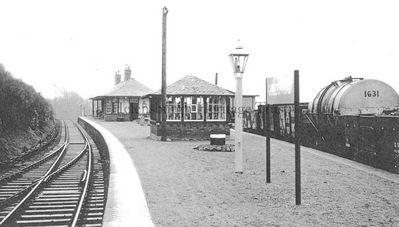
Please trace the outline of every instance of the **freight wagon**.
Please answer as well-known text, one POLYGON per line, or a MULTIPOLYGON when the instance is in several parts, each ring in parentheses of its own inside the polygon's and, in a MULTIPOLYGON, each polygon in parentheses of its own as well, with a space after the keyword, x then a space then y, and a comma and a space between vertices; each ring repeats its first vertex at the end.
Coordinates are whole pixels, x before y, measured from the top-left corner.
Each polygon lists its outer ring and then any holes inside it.
MULTIPOLYGON (((387 84, 377 80, 347 77, 343 80, 334 81, 319 92, 311 103, 300 103, 301 114, 300 119, 300 137, 302 145, 314 148, 392 172, 399 173, 399 97, 395 90, 387 84)), ((260 105, 256 111, 246 112, 244 116, 244 130, 261 135, 265 135, 264 125, 267 124, 271 137, 287 141, 293 142, 295 137, 294 122, 294 104, 276 104, 274 105, 260 105)))

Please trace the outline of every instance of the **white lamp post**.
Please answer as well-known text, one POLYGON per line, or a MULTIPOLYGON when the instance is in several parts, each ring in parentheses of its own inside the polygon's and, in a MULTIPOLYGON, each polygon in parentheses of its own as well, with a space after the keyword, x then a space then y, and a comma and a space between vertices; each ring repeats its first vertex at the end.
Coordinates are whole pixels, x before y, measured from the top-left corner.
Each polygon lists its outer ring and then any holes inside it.
POLYGON ((244 53, 242 46, 238 45, 233 53, 229 55, 231 60, 236 80, 235 106, 236 111, 235 112, 235 173, 243 173, 243 161, 242 142, 242 138, 243 124, 242 117, 243 119, 242 96, 242 75, 244 72, 245 68, 248 58, 249 54, 244 53))

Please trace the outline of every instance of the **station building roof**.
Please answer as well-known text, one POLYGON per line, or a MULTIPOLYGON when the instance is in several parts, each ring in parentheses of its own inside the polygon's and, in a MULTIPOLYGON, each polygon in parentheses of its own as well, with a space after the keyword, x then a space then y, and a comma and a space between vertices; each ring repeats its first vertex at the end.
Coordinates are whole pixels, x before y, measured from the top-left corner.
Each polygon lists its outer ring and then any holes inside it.
MULTIPOLYGON (((206 81, 191 75, 188 75, 170 85, 166 89, 166 94, 169 95, 205 95, 226 96, 234 96, 234 92, 228 91, 230 90, 225 89, 206 81)), ((145 97, 153 95, 161 95, 161 90, 151 93, 146 93, 145 97)))
POLYGON ((121 82, 114 87, 108 92, 102 95, 96 96, 89 99, 97 99, 107 97, 140 97, 151 92, 152 91, 148 87, 134 79, 135 78, 130 78, 129 80, 121 82))

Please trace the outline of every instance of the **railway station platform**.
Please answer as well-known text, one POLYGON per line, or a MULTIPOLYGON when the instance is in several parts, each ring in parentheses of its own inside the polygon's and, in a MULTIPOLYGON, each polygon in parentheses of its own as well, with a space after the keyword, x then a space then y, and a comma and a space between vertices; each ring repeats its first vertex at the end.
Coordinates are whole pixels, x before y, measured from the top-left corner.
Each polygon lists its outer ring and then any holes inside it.
MULTIPOLYGON (((152 223, 157 226, 399 226, 399 175, 394 174, 303 146, 301 150, 302 174, 302 205, 295 205, 294 145, 283 141, 271 139, 271 155, 272 183, 265 184, 265 138, 257 135, 245 133, 243 138, 244 166, 244 174, 234 174, 234 152, 210 152, 193 149, 197 145, 206 144, 210 141, 177 141, 165 142, 154 140, 149 137, 150 129, 135 122, 107 122, 90 119, 114 135, 127 152, 123 159, 131 159, 139 176, 152 223)), ((126 160, 111 164, 116 168, 121 167, 126 160)), ((121 175, 124 179, 136 178, 135 174, 121 175)), ((233 130, 227 144, 233 144, 234 132, 233 130)), ((124 187, 122 178, 115 187, 124 187)), ((118 202, 112 202, 114 206, 118 206, 118 202)), ((103 226, 108 226, 105 221, 103 226)))
POLYGON ((87 118, 81 118, 86 122, 96 129, 102 136, 108 148, 110 163, 110 171, 107 201, 106 204, 103 220, 103 226, 116 226, 120 227, 137 226, 150 227, 154 226, 152 222, 139 178, 133 163, 124 147, 123 146, 114 135, 100 125, 87 118))

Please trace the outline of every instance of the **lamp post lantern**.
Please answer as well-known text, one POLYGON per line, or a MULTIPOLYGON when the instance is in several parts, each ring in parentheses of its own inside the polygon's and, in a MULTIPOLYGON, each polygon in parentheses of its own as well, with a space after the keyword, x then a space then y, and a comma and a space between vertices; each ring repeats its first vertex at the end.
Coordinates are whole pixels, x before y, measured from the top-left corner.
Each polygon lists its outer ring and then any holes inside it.
POLYGON ((249 54, 243 52, 243 47, 239 45, 232 54, 229 55, 233 67, 233 71, 235 75, 236 81, 235 105, 235 164, 235 173, 243 173, 243 162, 242 139, 243 124, 242 117, 243 119, 242 97, 242 78, 248 58, 249 54))

